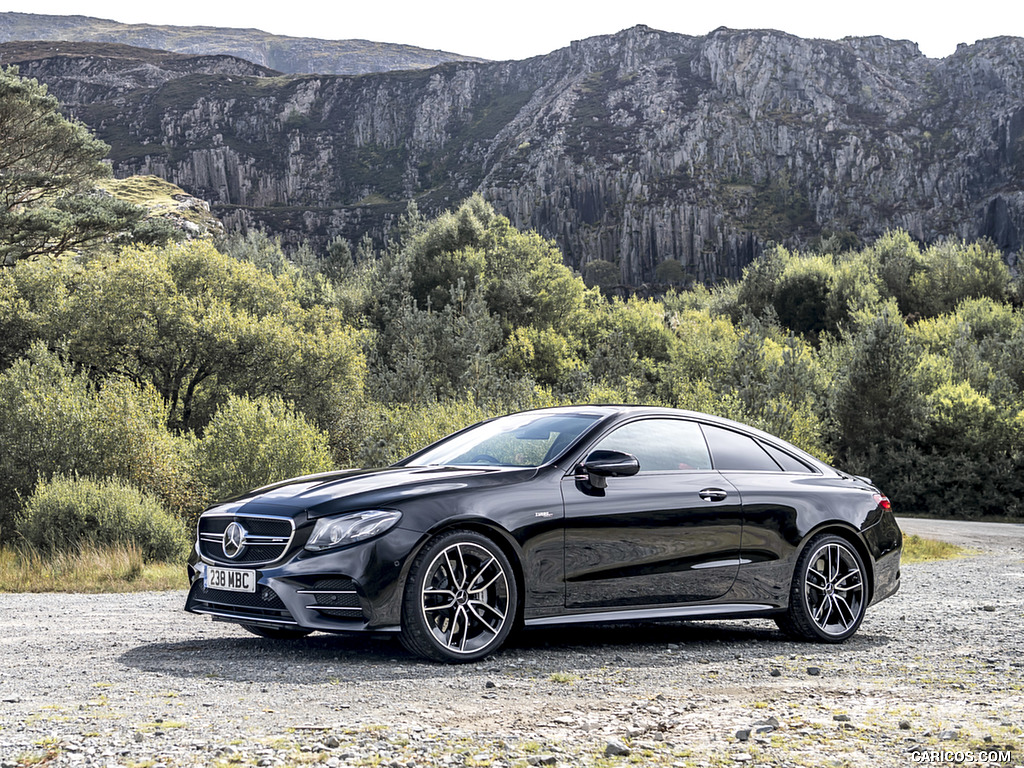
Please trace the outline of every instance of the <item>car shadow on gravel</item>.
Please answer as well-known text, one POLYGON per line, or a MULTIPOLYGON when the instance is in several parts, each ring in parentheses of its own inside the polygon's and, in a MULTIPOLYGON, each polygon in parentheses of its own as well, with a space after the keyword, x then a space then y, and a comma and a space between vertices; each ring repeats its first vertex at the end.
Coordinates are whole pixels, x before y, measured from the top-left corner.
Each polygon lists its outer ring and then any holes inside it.
POLYGON ((511 666, 524 666, 539 671, 573 668, 577 670, 598 669, 611 663, 657 668, 677 665, 683 660, 726 664, 740 658, 748 661, 769 660, 796 654, 819 657, 864 652, 874 655, 892 641, 887 635, 863 630, 841 646, 795 642, 783 636, 770 622, 730 623, 696 622, 674 622, 528 629, 517 632, 498 653, 472 664, 449 665, 424 661, 405 651, 395 636, 338 635, 316 634, 297 640, 272 640, 244 635, 138 645, 120 655, 119 660, 130 668, 185 678, 223 679, 238 682, 262 682, 321 683, 366 680, 394 681, 426 675, 455 679, 468 673, 482 674, 511 666))

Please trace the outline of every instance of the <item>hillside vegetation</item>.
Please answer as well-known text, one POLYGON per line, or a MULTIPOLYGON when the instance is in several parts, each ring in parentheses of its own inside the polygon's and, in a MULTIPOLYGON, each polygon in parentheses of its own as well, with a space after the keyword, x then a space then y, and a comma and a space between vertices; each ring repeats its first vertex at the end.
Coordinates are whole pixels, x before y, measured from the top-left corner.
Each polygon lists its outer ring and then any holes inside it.
POLYGON ((793 253, 778 247, 749 266, 737 282, 670 293, 660 300, 607 298, 563 265, 559 249, 533 232, 520 232, 477 196, 429 221, 410 208, 400 222, 400 236, 381 251, 364 242, 354 253, 339 240, 322 259, 305 249, 290 259, 266 236, 128 248, 92 254, 24 260, 0 272, 0 535, 8 543, 39 527, 35 509, 68 510, 98 482, 109 496, 119 486, 187 521, 213 500, 287 476, 341 466, 386 464, 463 425, 509 410, 571 402, 657 403, 710 412, 757 425, 853 472, 872 476, 893 499, 897 512, 964 517, 1024 514, 1024 325, 1019 292, 997 250, 987 243, 948 242, 922 249, 904 232, 894 231, 858 251, 793 253))

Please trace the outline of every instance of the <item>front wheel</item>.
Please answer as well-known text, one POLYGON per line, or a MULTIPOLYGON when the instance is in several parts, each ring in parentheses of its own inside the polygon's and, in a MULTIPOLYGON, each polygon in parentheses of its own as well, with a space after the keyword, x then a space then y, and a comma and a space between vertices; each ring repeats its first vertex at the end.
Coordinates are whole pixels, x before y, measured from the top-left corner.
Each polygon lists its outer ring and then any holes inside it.
POLYGON ((423 657, 450 662, 468 662, 480 659, 498 649, 506 639, 515 621, 518 595, 513 569, 506 555, 494 541, 475 531, 457 530, 442 535, 428 543, 414 560, 404 592, 401 641, 408 650, 423 657))
POLYGON ((829 643, 840 643, 856 632, 865 614, 868 594, 866 569, 859 553, 845 538, 832 534, 820 534, 811 539, 798 559, 791 588, 788 612, 776 618, 776 623, 786 634, 797 639, 829 643))

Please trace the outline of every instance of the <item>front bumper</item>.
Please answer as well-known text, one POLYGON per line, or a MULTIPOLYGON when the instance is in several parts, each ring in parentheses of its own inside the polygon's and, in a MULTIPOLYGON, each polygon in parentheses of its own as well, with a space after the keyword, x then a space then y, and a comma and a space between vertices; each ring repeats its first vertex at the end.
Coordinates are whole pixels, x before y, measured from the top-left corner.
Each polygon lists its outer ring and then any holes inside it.
POLYGON ((396 528, 375 539, 336 550, 315 553, 299 548, 272 565, 256 568, 256 593, 228 591, 206 587, 206 573, 209 566, 224 567, 223 563, 208 563, 196 553, 188 566, 190 585, 185 611, 209 615, 218 620, 265 627, 301 629, 329 632, 396 632, 400 627, 402 595, 410 557, 420 544, 422 533, 396 528))

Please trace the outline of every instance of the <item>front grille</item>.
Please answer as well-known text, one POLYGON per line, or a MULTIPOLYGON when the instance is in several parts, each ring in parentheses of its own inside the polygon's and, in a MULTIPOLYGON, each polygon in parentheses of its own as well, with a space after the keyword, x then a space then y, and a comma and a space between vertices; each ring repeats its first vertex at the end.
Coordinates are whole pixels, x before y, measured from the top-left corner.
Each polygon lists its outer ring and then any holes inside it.
POLYGON ((248 619, 253 621, 268 620, 278 623, 296 623, 276 593, 265 587, 258 587, 256 593, 243 593, 204 588, 203 582, 199 580, 193 584, 186 602, 186 609, 202 613, 209 613, 217 616, 242 620, 248 619))
POLYGON ((339 617, 354 617, 361 616, 362 611, 360 602, 354 581, 348 578, 339 577, 318 579, 310 587, 298 590, 298 594, 304 595, 313 600, 307 607, 314 609, 323 614, 339 617))
POLYGON ((200 553, 206 561, 227 564, 242 564, 251 565, 272 563, 284 556, 290 546, 294 533, 294 524, 291 518, 264 515, 228 514, 211 514, 200 517, 198 531, 200 553), (233 522, 238 524, 245 530, 241 548, 235 557, 225 556, 223 541, 226 529, 233 522))

